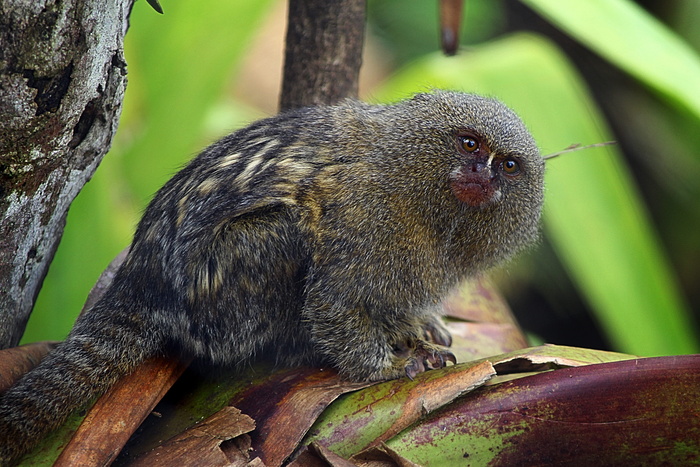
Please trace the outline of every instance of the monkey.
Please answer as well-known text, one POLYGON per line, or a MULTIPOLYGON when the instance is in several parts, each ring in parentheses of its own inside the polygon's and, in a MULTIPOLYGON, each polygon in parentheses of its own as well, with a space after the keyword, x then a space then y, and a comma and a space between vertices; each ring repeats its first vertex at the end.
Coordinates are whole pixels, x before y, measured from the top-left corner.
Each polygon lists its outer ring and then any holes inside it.
POLYGON ((283 365, 329 365, 350 381, 377 381, 407 377, 457 361, 449 349, 451 338, 441 319, 441 300, 461 281, 504 262, 537 240, 544 192, 544 161, 530 132, 516 114, 498 100, 461 92, 434 90, 392 104, 375 105, 349 99, 338 104, 295 109, 253 123, 213 143, 176 174, 154 195, 135 231, 130 252, 101 299, 78 318, 68 337, 39 364, 0 397, 0 464, 9 464, 34 446, 38 440, 149 357, 159 355, 193 358, 215 365, 239 366, 262 354, 283 365))

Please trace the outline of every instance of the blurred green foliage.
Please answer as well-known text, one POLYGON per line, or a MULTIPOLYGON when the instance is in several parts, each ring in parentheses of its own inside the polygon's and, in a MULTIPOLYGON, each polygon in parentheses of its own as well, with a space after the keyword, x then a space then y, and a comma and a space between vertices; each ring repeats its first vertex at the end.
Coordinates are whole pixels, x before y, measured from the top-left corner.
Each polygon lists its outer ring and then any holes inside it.
MULTIPOLYGON (((504 282, 516 312, 537 314, 545 302, 563 316, 570 301, 557 299, 563 275, 571 282, 585 312, 589 309, 609 346, 629 354, 654 355, 697 352, 700 346, 692 312, 700 303, 695 284, 700 270, 700 211, 693 202, 700 193, 700 138, 696 129, 700 120, 700 58, 688 41, 693 40, 688 14, 699 13, 691 0, 668 2, 650 13, 629 0, 524 0, 520 3, 489 0, 466 1, 461 53, 449 59, 437 53, 437 4, 420 0, 369 1, 370 43, 379 44, 382 63, 391 65, 390 75, 380 87, 367 91, 371 101, 394 100, 431 87, 445 87, 494 95, 513 107, 528 124, 545 154, 560 150, 574 143, 586 144, 616 139, 622 144, 562 156, 548 161, 545 237, 540 248, 510 267, 504 282), (531 33, 517 32, 513 16, 527 10, 531 33), (606 73, 597 82, 591 81, 590 55, 606 73), (519 301, 518 289, 535 290, 540 302, 519 301), (624 84, 614 87, 608 76, 624 84)), ((70 328, 93 282, 112 258, 128 244, 139 214, 151 196, 177 168, 213 139, 262 115, 261 110, 248 108, 232 97, 230 89, 241 73, 238 66, 262 20, 280 2, 213 2, 204 7, 194 2, 164 2, 165 16, 156 15, 144 2, 135 4, 126 46, 129 80, 121 123, 114 145, 95 175, 71 207, 66 230, 23 340, 62 339, 70 328)))

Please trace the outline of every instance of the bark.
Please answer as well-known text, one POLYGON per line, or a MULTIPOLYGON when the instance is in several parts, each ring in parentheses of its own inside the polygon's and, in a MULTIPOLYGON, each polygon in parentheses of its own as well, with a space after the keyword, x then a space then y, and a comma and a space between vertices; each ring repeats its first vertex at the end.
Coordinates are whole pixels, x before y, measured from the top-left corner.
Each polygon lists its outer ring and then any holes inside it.
POLYGON ((122 50, 123 41, 133 0, 102 1, 96 0, 34 1, 0 0, 0 349, 16 345, 22 334, 39 290, 62 234, 69 205, 93 173, 109 147, 118 122, 126 81, 126 67, 122 50))
POLYGON ((289 0, 289 6, 284 71, 280 106, 282 110, 298 107, 333 103, 348 97, 357 97, 359 74, 362 58, 365 16, 365 0, 289 0))

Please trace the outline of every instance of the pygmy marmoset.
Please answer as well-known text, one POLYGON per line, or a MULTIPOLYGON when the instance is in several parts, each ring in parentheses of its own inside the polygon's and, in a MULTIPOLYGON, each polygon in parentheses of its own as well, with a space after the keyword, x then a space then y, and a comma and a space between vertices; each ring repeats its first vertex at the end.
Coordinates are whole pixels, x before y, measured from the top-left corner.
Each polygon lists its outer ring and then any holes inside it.
POLYGON ((455 360, 447 349, 452 339, 439 318, 440 300, 456 283, 512 256, 536 238, 542 203, 544 163, 532 138, 520 119, 499 101, 468 94, 438 91, 390 105, 372 105, 350 100, 334 106, 303 108, 262 120, 233 133, 204 150, 158 191, 138 225, 130 252, 104 296, 78 320, 66 340, 0 398, 0 463, 7 463, 33 446, 40 438, 151 355, 172 354, 198 358, 215 364, 237 365, 257 354, 267 354, 284 364, 328 364, 351 380, 379 380, 410 376, 455 360))

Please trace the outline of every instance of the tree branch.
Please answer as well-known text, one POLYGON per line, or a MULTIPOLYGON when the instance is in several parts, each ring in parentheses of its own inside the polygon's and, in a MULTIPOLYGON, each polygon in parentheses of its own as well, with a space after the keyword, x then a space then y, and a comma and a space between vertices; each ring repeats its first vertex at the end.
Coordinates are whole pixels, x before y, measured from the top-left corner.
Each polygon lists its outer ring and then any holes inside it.
POLYGON ((68 0, 61 2, 11 2, 0 0, 0 348, 13 346, 18 343, 62 234, 69 205, 94 172, 110 145, 118 123, 126 81, 126 72, 122 48, 133 0, 108 2, 68 0))
POLYGON ((289 0, 288 25, 286 41, 284 72, 280 105, 281 110, 304 106, 333 103, 344 98, 357 96, 359 75, 362 58, 365 16, 365 0, 289 0))

